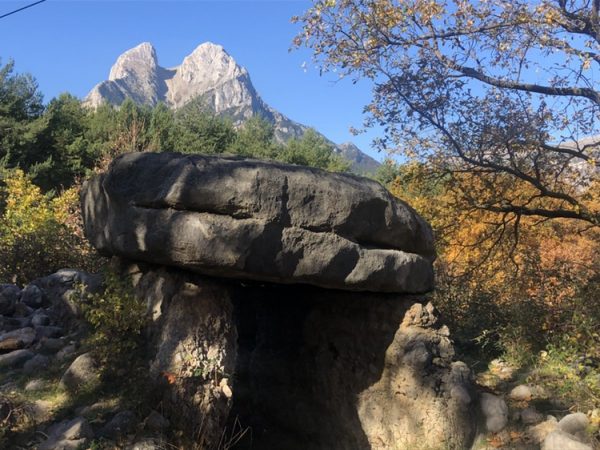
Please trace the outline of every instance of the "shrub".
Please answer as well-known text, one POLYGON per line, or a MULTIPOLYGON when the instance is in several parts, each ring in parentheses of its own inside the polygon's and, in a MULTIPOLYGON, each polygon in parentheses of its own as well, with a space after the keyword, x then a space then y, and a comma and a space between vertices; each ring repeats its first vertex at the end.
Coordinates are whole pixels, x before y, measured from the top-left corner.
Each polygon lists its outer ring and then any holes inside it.
POLYGON ((78 211, 78 189, 74 187, 64 191, 59 196, 44 195, 41 191, 22 170, 4 170, 1 175, 4 186, 0 188, 4 207, 0 224, 0 282, 11 282, 23 284, 35 278, 52 273, 61 268, 70 267, 92 270, 100 263, 95 253, 84 239, 78 211))
POLYGON ((94 294, 85 294, 82 306, 83 315, 93 329, 87 341, 98 360, 108 373, 116 369, 139 353, 143 343, 142 330, 146 322, 146 307, 144 303, 135 297, 131 284, 114 270, 108 268, 103 270, 104 290, 94 294))
MULTIPOLYGON (((600 357, 597 332, 600 327, 600 307, 596 300, 600 291, 600 229, 569 220, 540 221, 527 216, 499 215, 479 209, 470 208, 460 187, 470 183, 472 192, 466 194, 484 197, 499 186, 482 186, 478 179, 462 175, 460 184, 456 185, 456 177, 433 172, 428 166, 412 163, 387 169, 398 176, 388 185, 393 194, 407 201, 432 224, 435 232, 438 255, 436 263, 437 290, 433 295, 434 302, 444 315, 462 349, 481 360, 499 356, 517 365, 528 364, 547 346, 563 347, 566 339, 571 340, 568 353, 582 357, 593 354, 600 357)), ((530 194, 526 186, 515 184, 510 189, 515 198, 530 194)), ((598 205, 598 189, 589 188, 589 206, 598 205)))
MULTIPOLYGON (((571 336, 566 336, 556 344, 549 345, 547 350, 539 353, 535 362, 534 369, 528 377, 528 382, 544 386, 552 397, 559 398, 566 408, 585 412, 600 407, 600 360, 589 348, 585 349, 571 336)), ((598 343, 593 346, 597 352, 598 343)))

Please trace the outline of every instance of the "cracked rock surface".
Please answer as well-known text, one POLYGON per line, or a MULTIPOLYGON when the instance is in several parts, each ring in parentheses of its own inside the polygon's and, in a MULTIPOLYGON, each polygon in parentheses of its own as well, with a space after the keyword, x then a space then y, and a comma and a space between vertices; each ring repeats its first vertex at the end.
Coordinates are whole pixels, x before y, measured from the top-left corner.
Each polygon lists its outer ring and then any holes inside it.
POLYGON ((130 153, 117 158, 106 173, 87 182, 81 192, 86 235, 93 245, 104 254, 182 268, 206 275, 283 283, 300 283, 345 290, 404 293, 423 293, 433 289, 433 240, 430 227, 410 206, 396 199, 377 182, 352 175, 331 173, 311 168, 254 160, 168 153, 130 153))

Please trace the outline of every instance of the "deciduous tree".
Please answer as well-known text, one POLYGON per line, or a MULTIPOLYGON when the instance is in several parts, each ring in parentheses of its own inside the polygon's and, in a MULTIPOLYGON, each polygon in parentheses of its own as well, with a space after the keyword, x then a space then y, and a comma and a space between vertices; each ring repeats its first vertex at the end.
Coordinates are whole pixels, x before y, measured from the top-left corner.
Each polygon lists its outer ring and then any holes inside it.
MULTIPOLYGON (((593 185, 598 182, 600 131, 600 0, 478 0, 318 0, 299 20, 304 27, 294 43, 309 46, 324 70, 335 70, 342 76, 371 79, 374 84, 372 102, 366 106, 366 126, 378 124, 384 127, 385 135, 379 142, 381 147, 402 149, 409 156, 425 160, 439 172, 453 174, 469 173, 468 183, 460 186, 471 207, 494 212, 503 223, 517 224, 522 216, 578 219, 592 226, 600 226, 600 210, 585 198, 593 185), (514 183, 527 186, 514 196, 514 183), (483 189, 472 193, 474 178, 483 189)), ((456 177, 455 184, 464 183, 464 178, 456 177)))

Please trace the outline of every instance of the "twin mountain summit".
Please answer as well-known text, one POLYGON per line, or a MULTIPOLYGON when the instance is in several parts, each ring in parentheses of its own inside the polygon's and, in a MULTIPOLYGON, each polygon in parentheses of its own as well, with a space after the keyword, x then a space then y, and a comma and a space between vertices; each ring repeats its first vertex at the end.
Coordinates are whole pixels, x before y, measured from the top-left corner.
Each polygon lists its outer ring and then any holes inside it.
MULTIPOLYGON (((273 125, 275 138, 281 142, 301 137, 309 128, 290 119, 265 103, 252 84, 248 71, 237 63, 221 46, 208 42, 200 45, 189 55, 185 57, 180 65, 172 68, 164 68, 159 65, 156 51, 150 43, 143 43, 123 53, 112 67, 108 79, 96 85, 83 101, 89 106, 96 107, 104 103, 119 105, 128 97, 139 104, 154 106, 161 102, 172 108, 177 109, 192 101, 201 100, 206 108, 218 115, 230 117, 235 125, 239 125, 254 115, 260 115, 273 125)), ((333 145, 336 152, 351 162, 353 171, 361 173, 373 172, 380 165, 377 161, 364 153, 352 143, 336 144, 328 140, 333 145)))

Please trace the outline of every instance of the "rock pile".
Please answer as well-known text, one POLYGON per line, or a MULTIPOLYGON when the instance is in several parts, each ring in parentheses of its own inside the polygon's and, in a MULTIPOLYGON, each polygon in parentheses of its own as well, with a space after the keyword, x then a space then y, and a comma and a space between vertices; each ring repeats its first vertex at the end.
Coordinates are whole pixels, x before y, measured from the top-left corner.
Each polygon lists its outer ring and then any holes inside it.
POLYGON ((568 411, 564 406, 560 406, 560 401, 552 396, 541 386, 533 384, 519 384, 510 382, 514 374, 513 367, 499 360, 494 360, 489 366, 499 372, 503 380, 498 379, 494 380, 490 371, 478 375, 478 382, 488 389, 493 388, 496 394, 485 392, 480 395, 480 409, 484 420, 473 450, 509 449, 574 450, 591 450, 595 448, 590 426, 591 422, 588 416, 593 417, 594 410, 587 415, 581 412, 567 414, 562 417, 555 415, 559 410, 568 411))
POLYGON ((130 278, 140 301, 144 301, 153 320, 148 334, 155 352, 149 369, 163 391, 164 415, 203 448, 214 448, 236 438, 238 448, 335 449, 469 448, 474 431, 469 369, 455 359, 448 329, 439 323, 434 308, 417 295, 433 289, 433 242, 430 227, 407 205, 395 199, 377 183, 358 177, 281 164, 231 158, 146 153, 125 155, 115 160, 107 173, 91 180, 83 187, 82 207, 87 238, 106 256, 120 257, 120 271, 130 278))
POLYGON ((52 358, 64 358, 75 351, 70 342, 77 334, 78 329, 71 329, 72 319, 76 319, 80 312, 76 299, 72 298, 77 284, 90 292, 100 287, 101 281, 98 277, 74 270, 64 269, 50 276, 36 280, 22 289, 15 285, 9 284, 0 285, 0 368, 6 370, 21 368, 27 374, 32 374, 47 367, 52 358))
MULTIPOLYGON (((82 392, 91 392, 100 385, 100 367, 89 352, 84 353, 82 342, 88 332, 80 310, 82 298, 103 288, 101 276, 64 268, 53 275, 34 280, 22 289, 15 285, 9 284, 0 285, 0 304, 3 314, 0 318, 0 406, 2 425, 6 425, 12 407, 8 402, 19 390, 19 379, 24 379, 22 390, 28 396, 35 396, 41 393, 64 393, 75 401, 82 392), (46 373, 62 369, 54 383, 53 376, 46 373)), ((143 421, 134 412, 120 409, 119 405, 98 401, 90 405, 71 405, 75 412, 70 417, 57 420, 55 416, 56 402, 39 399, 19 406, 35 433, 33 439, 28 432, 16 433, 23 442, 12 442, 10 448, 33 448, 45 450, 88 448, 94 439, 101 439, 106 447, 119 448, 116 442, 129 442, 127 448, 164 449, 164 432, 170 423, 155 410, 143 421), (138 432, 142 432, 145 436, 142 440, 135 439, 138 432)), ((80 400, 90 401, 84 395, 80 400)))

